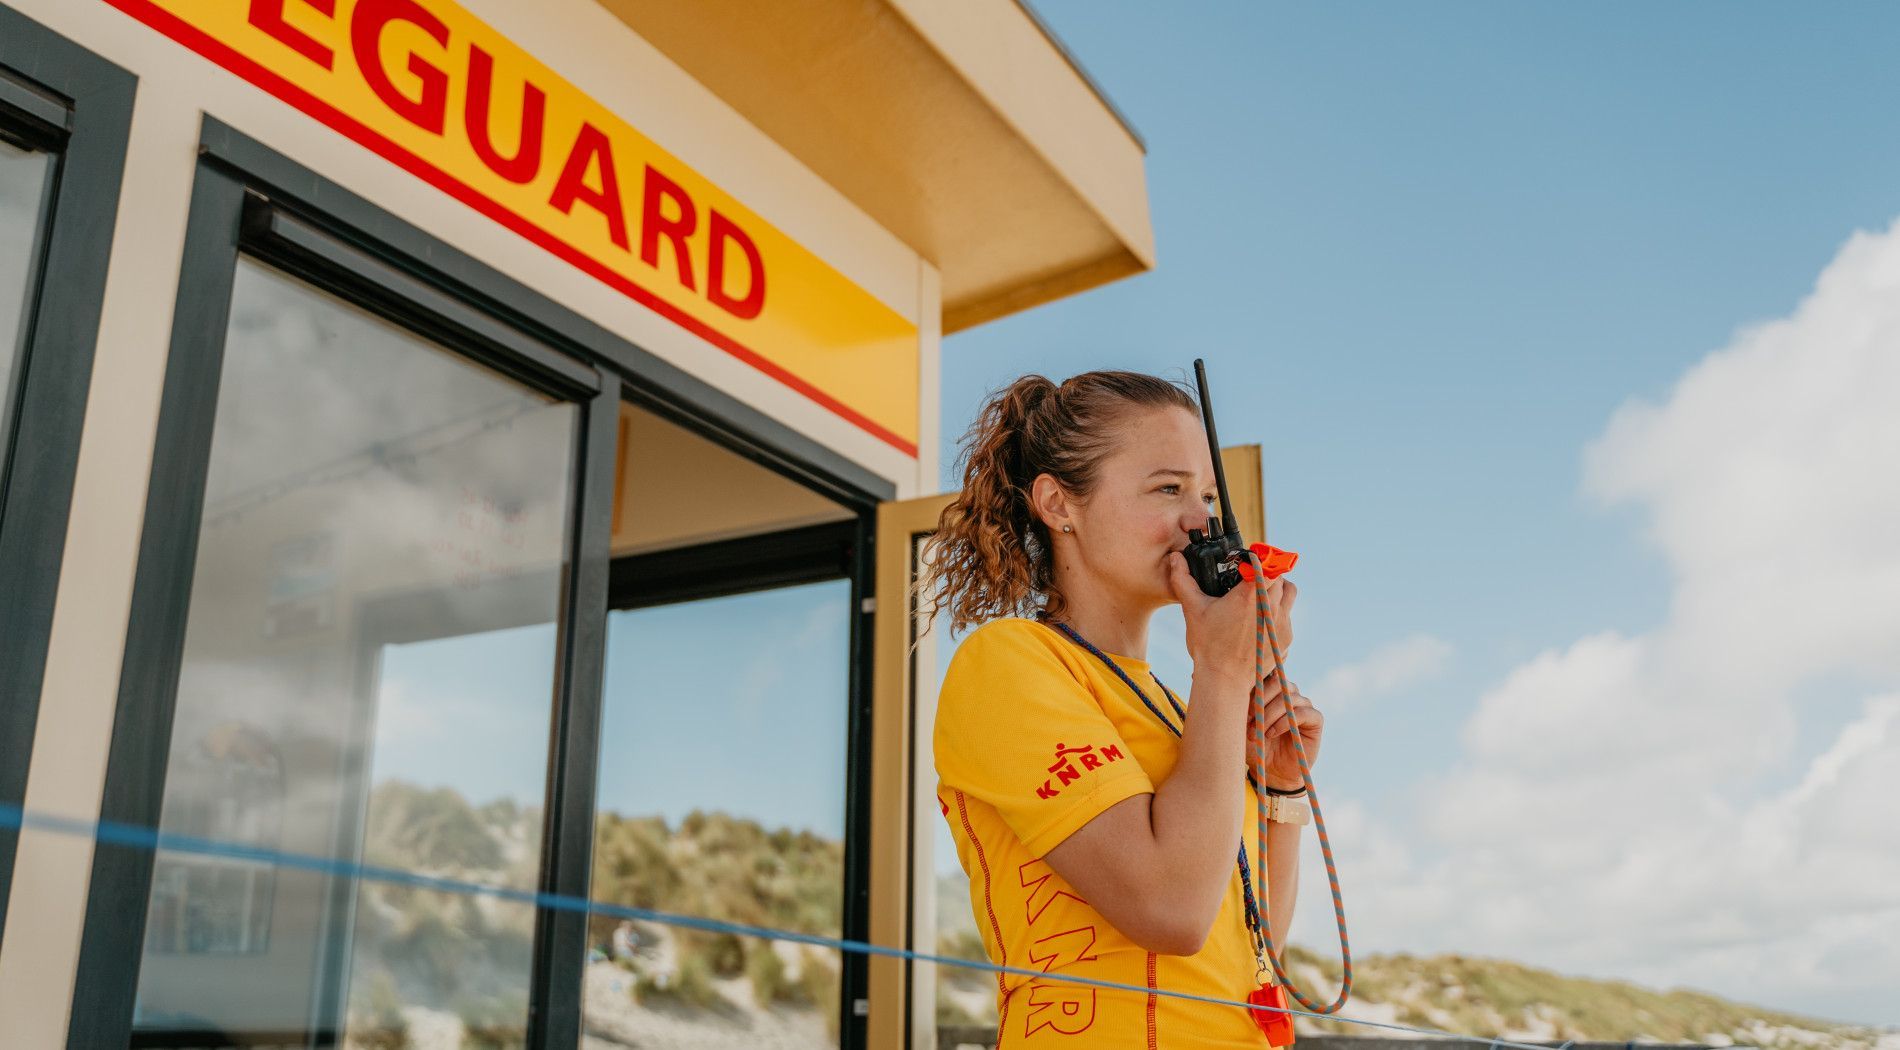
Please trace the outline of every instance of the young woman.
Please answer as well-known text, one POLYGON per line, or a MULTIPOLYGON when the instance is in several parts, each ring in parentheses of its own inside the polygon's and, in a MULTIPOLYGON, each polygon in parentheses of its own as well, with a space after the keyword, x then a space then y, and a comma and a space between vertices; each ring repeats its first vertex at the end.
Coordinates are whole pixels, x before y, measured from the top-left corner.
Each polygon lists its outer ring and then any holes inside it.
MULTIPOLYGON (((1310 761, 1319 753, 1323 717, 1294 687, 1293 718, 1272 720, 1264 789, 1287 800, 1265 843, 1258 842, 1245 756, 1255 667, 1256 596, 1250 582, 1215 600, 1200 592, 1179 553, 1192 529, 1204 529, 1217 489, 1194 396, 1162 379, 1130 372, 1090 372, 1058 384, 1028 375, 992 397, 965 438, 963 491, 944 514, 926 557, 929 612, 949 611, 953 632, 975 624, 954 655, 941 692, 934 739, 939 801, 970 882, 971 906, 992 963, 1241 1002, 1271 977, 1259 970, 1250 915, 1267 914, 1279 939, 1292 919, 1297 875, 1301 777, 1289 734, 1297 731, 1310 761), (1194 678, 1185 698, 1161 685, 1146 660, 1151 614, 1177 602, 1183 607, 1194 678), (1240 870, 1264 844, 1270 865, 1265 887, 1240 870)), ((1237 1007, 998 974, 999 1047, 1192 1050, 1269 1045, 1250 1013, 1237 1007)), ((1290 645, 1294 585, 1282 579, 1268 585, 1278 640, 1290 645)))

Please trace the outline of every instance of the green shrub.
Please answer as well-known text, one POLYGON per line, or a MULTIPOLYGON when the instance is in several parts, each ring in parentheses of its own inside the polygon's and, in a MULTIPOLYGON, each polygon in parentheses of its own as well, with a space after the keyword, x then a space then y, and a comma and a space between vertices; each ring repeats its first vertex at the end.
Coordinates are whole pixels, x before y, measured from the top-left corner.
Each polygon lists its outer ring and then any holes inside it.
POLYGON ((744 973, 746 965, 745 946, 736 934, 721 933, 713 935, 700 951, 713 975, 723 978, 737 977, 744 973))
POLYGON ((803 987, 788 980, 784 963, 771 944, 761 943, 753 946, 748 955, 745 972, 752 986, 755 1002, 762 1007, 777 1005, 807 1005, 803 987))
POLYGON ((833 963, 825 954, 802 947, 799 954, 800 963, 799 986, 804 1000, 815 1005, 827 1020, 827 1030, 830 1038, 837 1039, 839 1032, 839 1016, 837 1008, 840 992, 840 976, 833 963))
POLYGON ((463 1050, 524 1050, 526 1043, 526 1033, 521 1023, 515 1022, 498 1025, 465 1025, 462 1046, 463 1050))

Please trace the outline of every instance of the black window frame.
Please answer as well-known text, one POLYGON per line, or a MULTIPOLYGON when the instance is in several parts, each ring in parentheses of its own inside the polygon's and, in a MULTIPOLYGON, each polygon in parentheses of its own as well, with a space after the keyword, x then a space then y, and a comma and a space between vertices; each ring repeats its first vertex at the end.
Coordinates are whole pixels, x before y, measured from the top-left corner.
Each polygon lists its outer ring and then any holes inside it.
MULTIPOLYGON (((868 925, 868 772, 871 542, 877 505, 896 495, 890 481, 448 245, 207 114, 203 124, 111 742, 100 820, 151 828, 160 814, 221 361, 238 257, 251 255, 583 408, 559 656, 540 891, 585 898, 592 861, 595 791, 608 613, 613 576, 609 551, 618 415, 622 401, 636 404, 842 504, 858 516, 845 525, 853 542, 847 550, 825 543, 853 579, 844 936, 861 938, 868 925)), ((103 844, 95 851, 67 1039, 68 1050, 129 1046, 153 864, 151 852, 103 844)), ((578 1046, 587 915, 576 911, 544 911, 537 920, 526 1045, 535 1050, 578 1046)), ((843 1048, 863 1047, 864 960, 847 952, 839 1002, 843 1048)))
MULTIPOLYGON (((0 434, 0 596, 0 710, 0 805, 23 806, 86 407, 137 83, 135 76, 4 5, 0 5, 0 124, 9 140, 57 155, 42 230, 34 286, 26 300, 28 324, 20 350, 12 410, 6 413, 8 433, 0 434)), ((18 839, 18 829, 0 829, 0 937, 4 934, 18 839)))

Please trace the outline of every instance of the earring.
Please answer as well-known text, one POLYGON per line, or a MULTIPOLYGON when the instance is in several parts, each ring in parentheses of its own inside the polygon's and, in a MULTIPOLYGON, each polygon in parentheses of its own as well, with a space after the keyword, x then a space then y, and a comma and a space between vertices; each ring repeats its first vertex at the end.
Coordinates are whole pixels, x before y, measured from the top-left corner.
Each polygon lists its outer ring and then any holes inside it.
POLYGON ((1072 525, 1068 524, 1064 524, 1062 527, 1062 531, 1065 533, 1072 533, 1073 531, 1072 525))

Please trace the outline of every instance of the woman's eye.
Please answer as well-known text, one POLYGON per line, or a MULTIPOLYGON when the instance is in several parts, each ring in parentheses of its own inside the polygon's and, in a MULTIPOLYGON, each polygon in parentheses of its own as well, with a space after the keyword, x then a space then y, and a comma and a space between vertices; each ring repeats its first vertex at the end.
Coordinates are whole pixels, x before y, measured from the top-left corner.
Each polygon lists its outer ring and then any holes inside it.
POLYGON ((1163 492, 1170 495, 1174 495, 1179 493, 1181 488, 1178 484, 1168 484, 1160 487, 1159 491, 1163 492))

